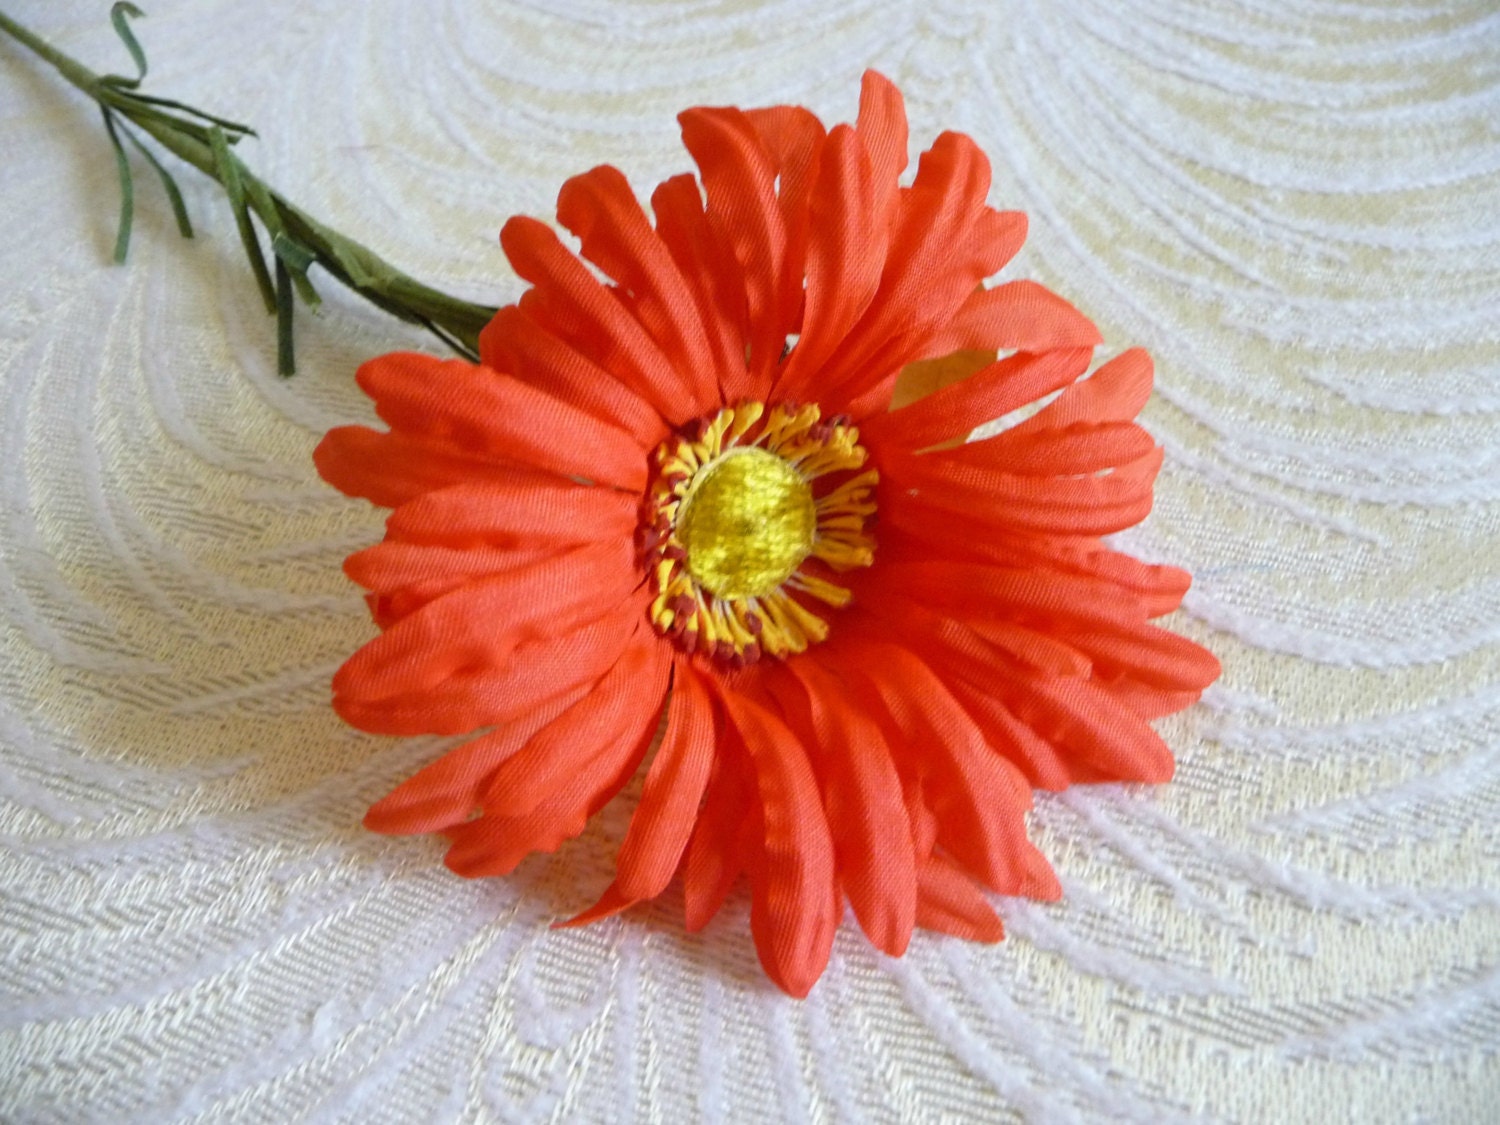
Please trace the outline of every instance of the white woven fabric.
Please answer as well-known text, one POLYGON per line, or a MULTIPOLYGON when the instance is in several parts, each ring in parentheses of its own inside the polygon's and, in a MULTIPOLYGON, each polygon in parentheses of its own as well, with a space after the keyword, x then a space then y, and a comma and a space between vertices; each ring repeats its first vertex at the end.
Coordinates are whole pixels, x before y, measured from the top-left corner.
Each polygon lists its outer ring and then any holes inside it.
MULTIPOLYGON (((1056 906, 1001 902, 1010 938, 991 948, 921 934, 904 960, 883 960, 846 924, 824 981, 800 1004, 778 994, 756 967, 742 895, 698 938, 682 933, 680 895, 593 928, 550 930, 603 889, 630 800, 580 839, 503 881, 463 882, 442 869, 440 841, 379 839, 358 826, 364 807, 445 745, 367 737, 342 726, 327 706, 329 675, 373 630, 340 559, 380 535, 382 514, 321 484, 308 457, 322 430, 372 415, 350 376, 364 356, 431 341, 323 285, 325 313, 298 316, 300 375, 278 379, 274 344, 220 194, 189 169, 181 176, 200 237, 182 242, 144 164, 130 264, 108 265, 118 198, 112 157, 94 109, 11 43, 0 46, 0 1120, 26 1122, 439 1121, 1481 1120, 1500 1103, 1500 17, 1490 0, 1436 4, 1334 0, 780 0, 530 0, 521 3, 154 0, 139 29, 152 64, 148 89, 250 121, 263 131, 242 153, 288 196, 418 276, 493 304, 519 295, 495 238, 510 213, 549 215, 560 182, 596 162, 617 164, 640 190, 687 166, 673 115, 688 104, 808 103, 830 122, 852 118, 860 70, 876 65, 905 89, 917 147, 946 127, 970 131, 995 161, 994 202, 1030 212, 1032 239, 1009 275, 1039 278, 1096 318, 1113 348, 1144 344, 1157 358, 1159 390, 1144 419, 1168 451, 1155 512, 1127 546, 1194 570, 1197 584, 1174 624, 1220 654, 1226 674, 1201 705, 1160 725, 1181 762, 1177 781, 1157 789, 1085 788, 1039 801, 1032 828, 1067 891, 1056 906)), ((100 71, 130 67, 98 0, 5 6, 100 71)))

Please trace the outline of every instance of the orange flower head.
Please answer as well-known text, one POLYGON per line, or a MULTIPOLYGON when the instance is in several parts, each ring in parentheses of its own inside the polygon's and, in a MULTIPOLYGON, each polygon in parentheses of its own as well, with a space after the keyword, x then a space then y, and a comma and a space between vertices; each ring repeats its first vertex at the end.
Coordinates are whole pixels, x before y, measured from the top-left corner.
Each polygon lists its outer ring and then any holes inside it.
POLYGON ((705 925, 743 874, 751 886, 751 930, 765 970, 786 992, 804 996, 824 969, 845 901, 874 945, 899 956, 916 926, 989 942, 1003 933, 984 891, 1053 899, 1060 887, 1024 830, 1033 789, 1107 780, 1166 781, 1174 760, 1148 720, 1187 707, 1218 674, 1218 661, 1198 645, 1150 623, 1179 605, 1190 576, 1112 551, 1100 539, 1146 517, 1162 452, 1134 420, 1151 391, 1152 363, 1132 349, 1088 372, 1099 333, 1071 304, 1025 279, 984 286, 1021 247, 1025 216, 989 207, 990 165, 968 136, 942 133, 904 184, 908 136, 901 95, 873 71, 864 76, 857 123, 828 129, 801 107, 689 109, 679 119, 698 172, 662 182, 644 210, 617 169, 601 166, 564 184, 556 213, 577 251, 540 221, 512 218, 501 245, 529 289, 484 330, 479 364, 398 353, 367 362, 357 376, 389 429, 338 427, 317 448, 317 468, 336 488, 393 509, 383 541, 348 558, 381 631, 335 675, 334 706, 350 724, 380 734, 476 734, 376 803, 365 822, 377 832, 447 834, 449 867, 464 876, 499 875, 572 837, 650 759, 612 883, 579 923, 652 899, 680 876, 689 930, 705 925), (983 440, 965 440, 982 424, 1026 414, 983 440))

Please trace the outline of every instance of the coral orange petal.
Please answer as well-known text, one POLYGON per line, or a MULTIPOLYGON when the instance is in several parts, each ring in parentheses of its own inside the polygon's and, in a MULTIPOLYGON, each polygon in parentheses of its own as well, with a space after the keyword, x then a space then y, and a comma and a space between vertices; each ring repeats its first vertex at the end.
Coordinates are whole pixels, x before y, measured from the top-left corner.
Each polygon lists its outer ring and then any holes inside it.
POLYGON ((892 499, 883 512, 895 526, 916 530, 940 525, 957 513, 965 513, 980 527, 1067 536, 1102 536, 1134 526, 1149 514, 1152 504, 1152 486, 1162 461, 1162 451, 1155 449, 1105 475, 1077 478, 1060 477, 1042 478, 1018 476, 1001 471, 977 468, 942 456, 941 450, 920 459, 889 459, 884 466, 892 485, 892 499))
POLYGON ((891 730, 890 746, 904 748, 907 769, 926 772, 924 791, 936 817, 938 841, 971 872, 998 891, 1020 894, 1034 849, 1025 836, 1024 816, 1031 806, 1031 794, 1026 780, 974 723, 931 667, 915 654, 895 646, 878 647, 879 662, 866 673, 860 693, 891 730))
POLYGON ((519 551, 498 546, 451 547, 403 542, 391 538, 349 556, 344 563, 345 574, 384 602, 392 624, 451 592, 501 574, 539 571, 558 553, 556 548, 549 552, 532 549, 519 551))
POLYGON ((1088 378, 1071 385, 1054 401, 1014 428, 1017 436, 1046 431, 1056 431, 1078 423, 1125 422, 1135 419, 1144 407, 1152 389, 1154 366, 1148 353, 1138 347, 1125 352, 1104 364, 1088 378))
POLYGON ((825 374, 829 386, 847 400, 881 388, 887 396, 901 367, 923 356, 923 344, 963 303, 979 283, 999 269, 1019 249, 1025 238, 1025 218, 1017 213, 995 213, 984 204, 990 181, 989 162, 970 139, 960 134, 944 132, 922 157, 914 184, 902 194, 880 289, 865 315, 825 374))
MULTIPOLYGON (((610 288, 601 283, 585 264, 564 245, 549 225, 520 215, 507 221, 501 232, 501 245, 517 274, 534 285, 519 304, 523 312, 582 355, 612 372, 654 407, 661 416, 677 423, 694 416, 693 399, 683 393, 682 378, 645 328, 610 288)), ((576 451, 572 442, 558 447, 576 451)))
POLYGON ((822 377, 823 368, 868 307, 879 286, 885 262, 887 231, 874 214, 874 188, 869 156, 860 139, 849 126, 838 126, 830 133, 824 147, 817 187, 810 201, 811 217, 807 263, 805 326, 782 371, 776 393, 795 402, 809 395, 812 382, 822 377))
POLYGON ((1000 566, 1011 571, 1034 569, 1063 576, 1063 581, 1078 579, 1093 583, 1095 601, 1121 600, 1139 608, 1143 617, 1156 617, 1176 609, 1191 584, 1191 576, 1180 568, 1145 563, 1104 546, 1098 541, 1022 535, 972 536, 959 543, 950 534, 913 536, 887 527, 882 534, 882 552, 897 565, 911 565, 907 560, 1000 566))
POLYGON ((908 165, 909 133, 903 98, 896 86, 877 72, 867 69, 862 78, 856 131, 870 157, 874 190, 872 209, 878 220, 888 223, 898 196, 899 177, 908 165))
POLYGON ((631 901, 653 898, 664 890, 683 858, 713 765, 716 731, 713 703, 697 672, 684 661, 676 669, 667 730, 645 779, 642 796, 618 855, 616 887, 631 901))
POLYGON ((766 708, 738 692, 721 690, 720 698, 753 761, 764 821, 763 860, 752 869, 752 932, 762 964, 769 976, 785 991, 798 998, 805 996, 826 966, 838 920, 833 845, 817 785, 806 752, 782 722, 766 708))
POLYGON ((951 664, 938 655, 932 655, 933 663, 944 670, 946 683, 953 699, 982 734, 984 741, 992 750, 1015 766, 1033 787, 1051 791, 1061 791, 1076 782, 1099 780, 1094 771, 1073 760, 1070 747, 1057 740, 1043 736, 1013 714, 1007 703, 994 695, 995 681, 980 683, 960 678, 951 664))
POLYGON ((748 396, 751 384, 746 365, 744 341, 748 332, 746 298, 732 250, 707 220, 700 188, 692 175, 680 175, 663 182, 652 195, 651 201, 659 235, 693 288, 701 319, 714 356, 713 368, 719 384, 721 406, 748 396))
POLYGON ((972 622, 960 615, 948 616, 912 601, 903 599, 890 606, 891 618, 919 631, 915 635, 933 651, 940 651, 968 663, 975 682, 982 685, 990 679, 1029 671, 1055 678, 1086 678, 1093 669, 1086 656, 1060 641, 1053 642, 1057 649, 1070 649, 1074 659, 1066 664, 1061 653, 1049 647, 1028 655, 1035 657, 1034 661, 1023 660, 1013 649, 1026 649, 1020 639, 1029 631, 1006 619, 991 619, 972 622))
POLYGON ((591 906, 571 917, 553 923, 552 928, 557 929, 573 928, 594 923, 622 912, 637 904, 640 900, 626 895, 619 888, 617 882, 611 882, 600 896, 591 906))
POLYGON ((404 542, 446 546, 499 545, 515 548, 561 547, 632 536, 638 521, 639 499, 622 491, 518 474, 511 479, 469 482, 425 494, 397 508, 386 523, 389 535, 404 542))
POLYGON ((433 686, 380 695, 367 691, 356 676, 343 678, 343 690, 336 690, 332 705, 344 720, 361 729, 380 734, 460 734, 491 725, 513 721, 584 684, 590 684, 612 666, 629 638, 640 629, 644 606, 641 599, 631 598, 609 614, 569 632, 543 637, 517 647, 511 657, 498 665, 481 663, 466 667, 433 686))
MULTIPOLYGON (((434 687, 453 674, 474 665, 501 665, 519 643, 591 621, 620 603, 636 583, 630 569, 632 550, 629 542, 605 541, 511 572, 494 573, 443 596, 403 620, 361 649, 334 677, 334 691, 370 700, 434 687)), ((410 548, 430 552, 437 548, 410 548)))
POLYGON ((1035 677, 992 686, 1003 694, 1016 716, 1037 732, 1045 732, 1065 747, 1090 772, 1075 779, 1093 781, 1131 781, 1158 784, 1170 780, 1175 770, 1174 757, 1159 735, 1143 720, 1110 697, 1105 690, 1089 682, 1035 677))
POLYGON ((532 810, 516 817, 486 813, 479 818, 448 831, 453 844, 444 860, 453 871, 470 877, 508 874, 531 853, 553 851, 564 841, 578 835, 586 825, 588 818, 612 798, 639 766, 654 736, 662 700, 643 692, 633 697, 635 722, 624 726, 621 737, 604 743, 587 767, 532 810))
POLYGON ((774 366, 779 361, 790 325, 783 322, 779 286, 787 244, 785 220, 775 192, 776 167, 749 119, 738 109, 691 109, 679 115, 683 142, 697 164, 708 200, 707 217, 729 243, 740 269, 748 314, 748 367, 759 386, 768 386, 774 366))
POLYGON ((359 383, 374 400, 380 414, 396 432, 427 433, 459 449, 569 477, 581 476, 616 487, 638 491, 646 482, 645 450, 626 432, 513 377, 455 360, 440 361, 424 356, 398 353, 367 362, 358 370, 359 383), (567 444, 558 440, 561 433, 570 436, 567 444))
POLYGON ((951 320, 938 329, 923 348, 934 357, 961 350, 1013 350, 1038 353, 1060 348, 1091 348, 1104 342, 1096 326, 1070 303, 1038 283, 1028 280, 1017 280, 971 293, 951 320))
POLYGON ((1107 679, 1127 677, 1154 688, 1172 692, 1201 692, 1221 674, 1220 662, 1212 653, 1185 637, 1160 627, 1144 624, 1129 632, 1109 632, 1086 630, 1068 630, 1063 635, 1068 643, 1087 654, 1107 679))
POLYGON ((850 688, 814 660, 803 660, 792 669, 797 684, 778 694, 792 728, 807 746, 819 748, 814 761, 823 792, 823 803, 834 842, 840 882, 863 930, 877 949, 896 957, 907 947, 914 923, 917 875, 911 828, 900 782, 882 731, 868 715, 850 704, 850 688))
POLYGON ((365 828, 387 834, 411 834, 441 831, 463 824, 478 807, 480 794, 497 767, 526 744, 532 735, 578 701, 588 688, 580 687, 502 729, 477 737, 446 753, 416 773, 371 807, 364 819, 365 828))
POLYGON ((434 489, 438 489, 473 480, 500 479, 514 472, 513 468, 476 455, 462 453, 441 441, 395 433, 382 433, 363 426, 350 425, 330 429, 312 454, 318 474, 340 491, 385 507, 394 507, 434 489))
POLYGON ((943 452, 947 463, 997 469, 1019 476, 1064 477, 1104 472, 1152 455, 1157 447, 1149 433, 1134 423, 1115 422, 1096 425, 1080 423, 1063 430, 1034 434, 1018 434, 1011 430, 943 452))
POLYGON ((1022 352, 983 368, 968 379, 945 387, 891 413, 861 418, 862 433, 875 444, 886 443, 914 452, 957 437, 964 437, 981 424, 998 419, 1074 382, 1086 371, 1092 352, 1087 348, 1055 350, 1037 355, 1022 352))
POLYGON ((536 322, 517 306, 508 306, 499 310, 479 336, 480 353, 485 365, 514 376, 601 421, 610 423, 630 433, 644 449, 657 444, 669 429, 659 413, 634 390, 622 383, 612 371, 580 352, 536 322))
POLYGON ((576 804, 555 800, 525 817, 511 818, 482 816, 449 830, 450 847, 444 858, 445 865, 456 874, 471 878, 510 875, 525 858, 536 852, 550 852, 584 830, 587 818, 585 810, 576 804))
POLYGON ((796 330, 802 318, 803 275, 807 243, 812 223, 807 203, 815 180, 821 178, 820 161, 826 131, 816 116, 802 107, 776 106, 765 109, 745 111, 745 116, 756 132, 776 168, 778 201, 783 218, 786 241, 782 259, 778 306, 775 321, 783 333, 796 330))
POLYGON ((671 662, 664 647, 650 639, 627 648, 615 666, 599 680, 590 693, 552 723, 538 732, 522 749, 499 766, 480 793, 486 815, 523 816, 537 809, 554 793, 618 767, 616 750, 638 736, 642 726, 660 714, 671 662))
POLYGON ((560 925, 575 926, 602 919, 662 893, 681 864, 713 766, 716 726, 712 700, 689 665, 682 664, 676 669, 667 728, 661 745, 646 775, 642 796, 617 857, 617 876, 593 905, 560 925))
POLYGON ((690 407, 691 417, 718 405, 718 388, 713 376, 714 366, 693 294, 673 258, 649 222, 623 174, 613 167, 601 166, 566 181, 558 197, 557 220, 580 240, 582 256, 618 282, 631 310, 671 362, 679 381, 678 393, 690 407))
POLYGON ((880 589, 906 593, 908 598, 938 609, 968 617, 994 616, 1004 618, 1024 617, 1078 623, 1092 628, 1135 629, 1148 615, 1142 603, 1106 581, 1081 575, 1049 574, 1018 567, 990 567, 964 563, 918 562, 891 564, 880 576, 880 589))
POLYGON ((950 934, 970 941, 992 943, 1001 941, 1005 935, 1003 925, 993 909, 969 879, 941 857, 933 857, 925 862, 919 870, 919 899, 915 921, 924 929, 950 934))
POLYGON ((760 816, 753 771, 742 742, 732 729, 725 731, 717 749, 717 759, 682 865, 685 925, 688 932, 697 932, 715 916, 746 863, 738 843, 758 826, 760 816))

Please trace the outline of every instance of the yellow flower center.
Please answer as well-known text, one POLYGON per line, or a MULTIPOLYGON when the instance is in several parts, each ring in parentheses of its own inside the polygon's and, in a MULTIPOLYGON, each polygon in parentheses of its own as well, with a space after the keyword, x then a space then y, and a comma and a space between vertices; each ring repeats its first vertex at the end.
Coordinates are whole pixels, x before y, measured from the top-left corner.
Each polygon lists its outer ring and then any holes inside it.
POLYGON ((821 420, 819 407, 747 402, 724 410, 693 427, 693 434, 668 438, 656 451, 657 478, 648 497, 644 530, 646 562, 656 593, 648 614, 655 628, 689 652, 703 652, 735 666, 800 652, 828 636, 828 620, 807 602, 838 609, 851 601, 851 591, 835 580, 840 573, 872 563, 874 543, 864 526, 875 509, 876 471, 861 471, 867 458, 855 428, 844 419, 821 420))
POLYGON ((676 527, 677 537, 685 550, 687 570, 702 587, 721 598, 760 597, 772 592, 793 573, 812 550, 817 526, 817 509, 810 485, 781 457, 757 447, 735 447, 697 475, 683 503, 676 527))

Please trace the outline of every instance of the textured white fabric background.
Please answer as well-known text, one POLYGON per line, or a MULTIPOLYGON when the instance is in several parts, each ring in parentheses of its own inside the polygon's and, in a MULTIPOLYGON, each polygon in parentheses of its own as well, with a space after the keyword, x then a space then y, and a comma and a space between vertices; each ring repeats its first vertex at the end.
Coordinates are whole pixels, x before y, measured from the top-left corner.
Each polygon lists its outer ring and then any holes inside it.
MULTIPOLYGON (((308 456, 324 428, 371 415, 350 376, 365 355, 429 341, 325 287, 326 313, 298 318, 301 375, 285 382, 224 204, 190 169, 181 178, 201 236, 181 242, 144 166, 131 262, 107 265, 117 203, 112 157, 92 107, 11 45, 0 46, 0 1120, 13 1121, 942 1121, 977 1120, 1466 1121, 1500 1107, 1500 56, 1500 17, 1490 0, 1438 4, 1308 0, 973 0, 406 2, 155 0, 141 25, 154 89, 252 122, 263 132, 243 154, 289 196, 424 279, 497 304, 519 295, 495 238, 509 213, 548 215, 562 179, 598 161, 622 167, 640 190, 687 166, 672 116, 687 104, 804 102, 832 121, 853 116, 859 71, 876 64, 906 90, 916 145, 948 126, 972 132, 996 163, 994 201, 1030 212, 1033 238, 1011 272, 1052 284, 1098 321, 1113 348, 1144 344, 1157 356, 1159 390, 1144 419, 1169 452, 1154 515, 1127 543, 1199 576, 1176 626, 1215 648, 1226 675, 1200 706, 1163 724, 1181 774, 1160 790, 1085 789, 1040 800, 1032 827, 1067 888, 1060 905, 1000 904, 1011 936, 994 948, 919 935, 904 961, 883 960, 847 925, 826 977, 806 1003, 787 1001, 758 973, 739 896, 700 938, 682 934, 679 896, 582 932, 548 930, 600 890, 628 807, 508 881, 462 882, 440 867, 440 842, 375 838, 358 827, 364 806, 443 748, 440 740, 385 741, 343 728, 326 705, 329 674, 372 630, 339 560, 380 533, 381 514, 320 484, 308 456)), ((98 0, 4 5, 100 71, 129 67, 98 0)))

